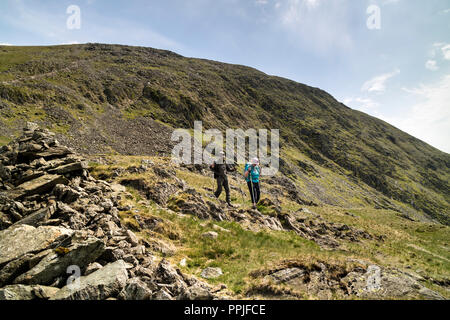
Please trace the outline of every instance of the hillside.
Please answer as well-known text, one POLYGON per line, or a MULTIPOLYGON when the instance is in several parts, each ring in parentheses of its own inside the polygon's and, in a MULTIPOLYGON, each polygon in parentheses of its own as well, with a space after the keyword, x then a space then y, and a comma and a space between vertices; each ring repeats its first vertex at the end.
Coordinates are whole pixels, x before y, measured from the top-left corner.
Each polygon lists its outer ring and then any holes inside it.
POLYGON ((346 107, 324 91, 278 77, 270 76, 251 68, 205 60, 186 58, 171 52, 147 48, 94 44, 47 47, 0 47, 0 142, 6 143, 18 134, 27 120, 34 121, 58 133, 59 140, 85 154, 166 155, 171 151, 170 134, 174 128, 192 128, 194 120, 202 120, 206 128, 281 128, 281 172, 296 185, 299 201, 343 207, 370 207, 394 210, 411 219, 435 219, 445 224, 449 224, 450 180, 450 156, 403 132, 382 121, 346 107))
POLYGON ((346 107, 322 90, 277 77, 270 76, 251 68, 185 57, 163 50, 113 45, 87 44, 49 47, 0 47, 0 299, 226 299, 230 298, 323 299, 448 299, 450 278, 449 228, 450 204, 450 156, 382 121, 346 107), (195 120, 202 120, 205 128, 255 128, 280 129, 280 172, 275 176, 262 178, 262 200, 256 211, 251 208, 241 170, 230 175, 232 208, 213 196, 214 180, 207 166, 175 165, 170 158, 173 145, 169 138, 175 128, 192 128, 195 120), (71 265, 80 265, 83 287, 73 292, 67 288, 64 270, 71 265))
POLYGON ((239 174, 231 174, 230 180, 235 208, 228 207, 224 201, 211 196, 213 180, 203 167, 172 164, 169 158, 114 155, 83 157, 58 142, 54 134, 29 122, 20 137, 0 149, 0 300, 114 300, 293 299, 448 299, 450 282, 448 242, 450 228, 441 224, 410 221, 389 210, 379 210, 368 208, 348 209, 331 206, 304 206, 291 199, 291 186, 281 179, 271 181, 257 210, 252 210, 243 197, 245 184, 239 174))

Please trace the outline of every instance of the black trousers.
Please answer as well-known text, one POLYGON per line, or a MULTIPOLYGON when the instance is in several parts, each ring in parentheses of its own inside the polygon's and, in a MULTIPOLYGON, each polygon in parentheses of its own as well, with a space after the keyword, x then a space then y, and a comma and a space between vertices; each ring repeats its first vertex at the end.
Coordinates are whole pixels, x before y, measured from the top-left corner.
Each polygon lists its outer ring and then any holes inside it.
POLYGON ((260 186, 259 182, 256 183, 254 182, 249 181, 247 182, 251 197, 252 203, 253 204, 257 204, 260 200, 260 186))
POLYGON ((229 184, 227 176, 219 176, 216 178, 217 182, 217 189, 215 193, 215 195, 218 199, 222 192, 222 188, 224 188, 226 193, 226 201, 229 203, 231 200, 230 195, 230 191, 229 184))

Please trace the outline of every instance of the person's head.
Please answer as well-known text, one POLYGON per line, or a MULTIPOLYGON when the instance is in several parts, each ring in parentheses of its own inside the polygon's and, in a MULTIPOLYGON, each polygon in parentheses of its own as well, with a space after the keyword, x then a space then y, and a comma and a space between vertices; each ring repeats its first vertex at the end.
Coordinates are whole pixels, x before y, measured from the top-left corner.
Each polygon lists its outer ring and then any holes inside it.
POLYGON ((253 158, 251 161, 252 166, 256 166, 259 165, 259 159, 257 158, 253 158))
POLYGON ((218 155, 217 159, 219 163, 224 163, 225 161, 225 154, 224 152, 220 152, 218 155))

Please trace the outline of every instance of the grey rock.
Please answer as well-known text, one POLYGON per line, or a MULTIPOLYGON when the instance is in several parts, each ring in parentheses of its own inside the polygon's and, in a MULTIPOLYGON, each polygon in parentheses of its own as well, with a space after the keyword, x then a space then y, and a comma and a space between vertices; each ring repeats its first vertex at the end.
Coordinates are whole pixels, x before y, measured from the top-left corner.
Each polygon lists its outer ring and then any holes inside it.
POLYGON ((180 281, 180 276, 176 270, 167 260, 163 259, 159 264, 156 270, 156 279, 158 283, 167 284, 171 284, 175 282, 180 281))
POLYGON ((53 242, 59 238, 71 236, 74 231, 60 227, 46 226, 42 226, 37 228, 26 225, 16 225, 0 232, 0 265, 16 259, 21 256, 27 253, 41 251, 49 247, 53 242))
POLYGON ((101 260, 108 262, 114 262, 123 259, 123 258, 125 255, 124 251, 121 249, 114 247, 107 247, 104 251, 100 259, 101 260))
POLYGON ((17 224, 24 224, 32 226, 37 227, 42 223, 46 221, 51 218, 51 216, 55 213, 56 209, 56 204, 53 204, 49 206, 41 209, 27 216, 16 223, 17 224))
POLYGON ((43 299, 47 299, 51 296, 55 294, 59 290, 58 288, 42 286, 37 286, 15 285, 11 285, 0 289, 0 300, 28 300, 43 299))
POLYGON ((299 268, 287 268, 274 273, 270 275, 270 279, 271 278, 277 283, 283 283, 288 282, 293 279, 300 278, 306 275, 305 271, 299 268))
POLYGON ((30 262, 34 255, 30 253, 23 255, 17 259, 9 262, 4 267, 0 269, 0 288, 7 284, 12 282, 16 277, 25 272, 29 270, 30 266, 30 262))
POLYGON ((349 293, 363 298, 376 299, 388 298, 417 299, 442 300, 446 299, 443 296, 436 292, 427 288, 420 283, 411 275, 399 270, 385 268, 375 265, 370 265, 365 273, 353 272, 349 273, 346 277, 342 279, 342 283, 347 286, 349 293))
POLYGON ((137 278, 133 278, 133 279, 128 280, 127 284, 120 294, 119 295, 119 299, 124 300, 148 300, 152 297, 152 292, 148 287, 146 283, 137 278))
POLYGON ((174 299, 170 293, 166 288, 163 288, 157 292, 154 296, 153 298, 154 300, 165 301, 170 300, 174 300, 174 299))
POLYGON ((100 240, 96 238, 82 236, 75 233, 72 239, 72 243, 66 248, 58 248, 50 253, 41 260, 37 265, 27 272, 16 278, 14 282, 18 284, 36 284, 49 285, 53 283, 56 278, 66 274, 69 266, 75 265, 82 269, 83 269, 91 262, 97 259, 104 251, 104 243, 100 240))
POLYGON ((64 287, 51 297, 51 300, 103 300, 118 295, 126 285, 128 278, 127 265, 124 261, 120 260, 119 261, 109 264, 87 276, 81 277, 80 276, 78 286, 76 281, 64 287))
POLYGON ((81 171, 87 169, 88 167, 87 162, 83 161, 79 161, 77 162, 71 163, 55 168, 48 170, 49 173, 54 174, 65 174, 77 171, 81 171))
POLYGON ((38 129, 39 129, 39 125, 33 122, 27 122, 24 128, 24 130, 31 132, 33 132, 38 129))
POLYGON ((98 270, 102 268, 103 267, 100 263, 96 262, 92 262, 94 263, 89 264, 84 273, 85 276, 89 275, 98 270))
POLYGON ((210 300, 214 299, 214 295, 211 293, 211 289, 207 286, 204 284, 199 283, 195 283, 195 284, 189 287, 186 291, 180 298, 183 300, 210 300))
POLYGON ((18 186, 16 189, 9 191, 9 195, 14 199, 18 199, 22 197, 27 196, 38 194, 43 194, 47 192, 52 190, 57 184, 67 184, 68 180, 64 177, 59 175, 53 175, 47 174, 30 181, 28 181, 18 186))
POLYGON ((203 232, 202 237, 212 239, 217 239, 218 237, 218 233, 213 231, 209 231, 204 233, 203 232))
POLYGON ((207 268, 206 268, 202 271, 201 276, 206 279, 214 279, 219 277, 223 275, 221 268, 209 267, 207 268))
POLYGON ((135 234, 130 230, 127 230, 126 232, 128 241, 134 246, 135 246, 139 245, 139 240, 135 234))
POLYGON ((57 199, 66 203, 71 203, 75 201, 81 197, 81 193, 75 190, 68 186, 59 184, 58 183, 53 190, 53 194, 55 195, 57 199))
POLYGON ((34 157, 37 158, 42 158, 46 159, 51 158, 61 158, 68 155, 73 154, 73 153, 69 148, 62 146, 55 146, 53 147, 48 149, 40 152, 35 153, 34 157))

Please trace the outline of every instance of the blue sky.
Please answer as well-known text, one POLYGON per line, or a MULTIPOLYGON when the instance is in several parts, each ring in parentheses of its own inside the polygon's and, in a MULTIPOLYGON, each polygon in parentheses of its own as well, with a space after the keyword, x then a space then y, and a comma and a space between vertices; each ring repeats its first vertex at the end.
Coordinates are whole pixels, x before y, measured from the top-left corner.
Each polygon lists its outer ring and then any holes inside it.
POLYGON ((95 42, 147 46, 172 50, 183 55, 251 66, 269 74, 281 76, 325 90, 347 105, 382 119, 450 154, 450 0, 184 0, 126 0, 2 0, 0 4, 0 43, 16 45, 41 45, 95 42), (77 5, 81 12, 81 29, 67 29, 67 7, 77 5), (379 9, 379 29, 368 29, 367 22, 375 11, 366 12, 371 5, 379 9))

